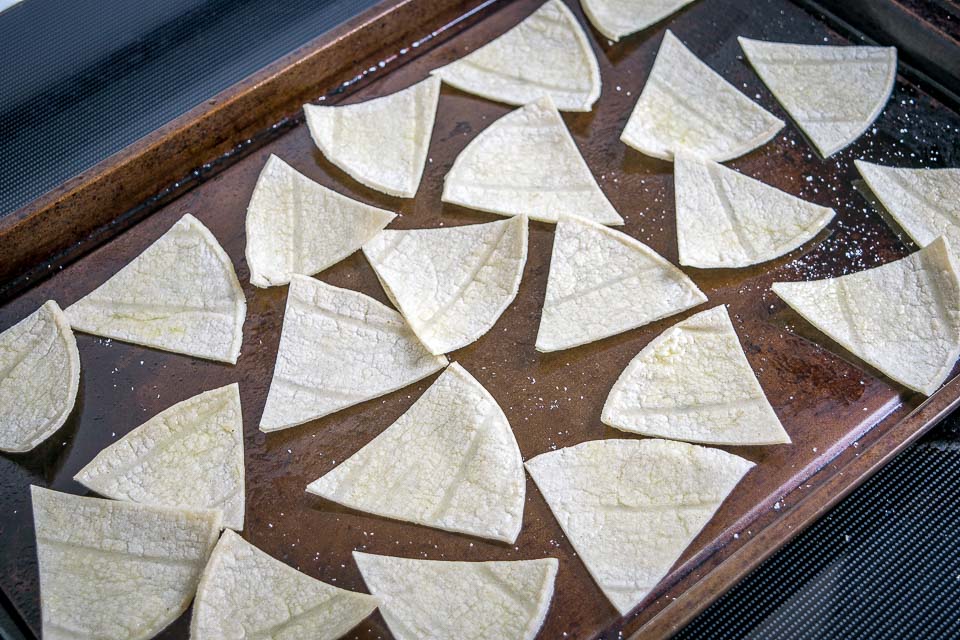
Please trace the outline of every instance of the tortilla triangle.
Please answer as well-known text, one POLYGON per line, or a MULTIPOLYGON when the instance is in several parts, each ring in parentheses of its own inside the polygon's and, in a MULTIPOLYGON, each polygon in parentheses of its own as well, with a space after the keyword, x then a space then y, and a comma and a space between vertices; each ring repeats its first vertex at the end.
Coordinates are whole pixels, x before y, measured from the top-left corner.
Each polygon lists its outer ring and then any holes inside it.
POLYGON ((593 578, 621 615, 626 615, 647 596, 666 575, 745 474, 754 466, 752 462, 717 449, 658 439, 614 440, 593 441, 543 454, 527 461, 526 467, 566 535, 593 578))
POLYGON ((620 138, 625 144, 647 155, 671 161, 676 150, 683 149, 718 162, 724 162, 748 153, 769 141, 785 124, 751 100, 699 59, 667 29, 651 72, 620 138))
POLYGON ((292 274, 312 275, 326 269, 352 254, 393 220, 395 214, 346 197, 307 178, 272 154, 261 173, 247 210, 246 223, 246 257, 250 272, 250 282, 259 288, 287 284, 292 274))
POLYGON ((77 482, 106 497, 158 506, 191 509, 215 509, 223 511, 223 526, 238 530, 243 528, 245 504, 243 426, 238 384, 233 384, 202 393, 169 407, 106 448, 73 477, 77 482))
POLYGON ((908 388, 930 396, 951 373, 960 352, 960 279, 947 242, 941 237, 919 251, 899 260, 871 269, 844 276, 808 282, 780 282, 772 284, 772 290, 811 324, 862 360, 908 388))
POLYGON ((740 37, 739 42, 751 65, 778 101, 824 157, 828 157, 855 141, 881 113, 891 94, 897 74, 897 53, 894 47, 806 45, 759 41, 740 37))
POLYGON ((341 106, 304 105, 305 118, 313 140, 326 158, 362 184, 387 194, 407 198, 414 197, 419 186, 426 161, 440 92, 440 78, 431 77, 396 93, 359 103, 341 106))
POLYGON ((575 347, 633 329, 704 303, 708 299, 685 274, 644 244, 625 234, 584 219, 568 216, 561 218, 556 229, 545 298, 535 348, 542 352, 555 351, 575 347))
POLYGON ((601 34, 615 42, 626 36, 645 29, 650 26, 657 23, 694 1, 692 0, 645 0, 641 2, 634 0, 580 0, 583 10, 594 26, 601 34))
POLYGON ((462 58, 431 72, 450 86, 492 100, 520 106, 549 95, 561 111, 589 112, 601 93, 601 79, 597 60, 586 34, 573 14, 561 0, 549 0, 522 22, 492 41, 462 58))
POLYGON ((260 426, 261 430, 267 432, 296 426, 407 386, 443 368, 447 362, 445 357, 432 355, 422 346, 399 313, 361 293, 332 286, 309 277, 294 275, 290 284, 277 359, 260 426))
POLYGON ((419 640, 423 638, 455 638, 459 640, 486 640, 492 638, 507 640, 533 640, 543 623, 553 595, 555 578, 559 562, 553 558, 511 561, 463 562, 410 559, 355 552, 354 558, 371 593, 380 600, 380 611, 396 640, 419 640))
POLYGON ((521 530, 525 492, 525 483, 520 452, 507 419, 493 397, 459 364, 453 363, 401 417, 372 441, 335 468, 309 485, 307 491, 351 508, 386 517, 451 531, 513 543, 521 530))

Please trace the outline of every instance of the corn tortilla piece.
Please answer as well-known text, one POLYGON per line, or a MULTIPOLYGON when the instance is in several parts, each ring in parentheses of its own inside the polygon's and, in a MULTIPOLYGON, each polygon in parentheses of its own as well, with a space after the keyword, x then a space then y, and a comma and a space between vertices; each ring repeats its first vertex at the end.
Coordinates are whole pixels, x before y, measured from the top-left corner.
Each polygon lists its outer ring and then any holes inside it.
POLYGON ((657 585, 699 533, 754 463, 718 449, 659 439, 628 440, 593 441, 543 454, 527 461, 526 467, 563 530, 597 584, 621 615, 627 615, 657 585))
POLYGON ((239 387, 236 383, 202 393, 169 407, 106 448, 73 477, 76 481, 105 497, 157 506, 191 509, 215 509, 223 511, 223 526, 238 530, 243 528, 245 501, 243 431, 239 387))
POLYGON ((68 321, 55 301, 47 301, 36 311, 0 334, 0 433, 0 451, 17 453, 31 450, 45 440, 64 424, 73 410, 79 385, 80 361, 75 339, 68 321))
POLYGON ((885 106, 892 92, 897 72, 897 52, 895 47, 807 45, 759 41, 738 37, 739 42, 749 62, 777 100, 811 141, 825 159, 852 143, 874 122, 885 106))
POLYGON ((555 578, 559 564, 555 558, 509 561, 465 562, 410 559, 355 552, 354 558, 371 593, 380 600, 380 611, 396 640, 419 640, 423 638, 469 640, 533 640, 543 623, 553 595, 555 578))
POLYGON ((554 224, 561 213, 575 214, 608 225, 623 225, 623 220, 601 190, 550 98, 545 97, 503 116, 477 135, 457 157, 453 166, 445 178, 442 201, 496 214, 510 216, 525 214, 531 219, 554 224))
POLYGON ((576 347, 639 327, 706 302, 707 298, 685 274, 644 244, 625 234, 581 218, 566 215, 559 220, 555 235, 545 298, 535 348, 543 353, 576 347))
POLYGON ((389 195, 406 198, 414 197, 419 186, 426 161, 440 92, 440 78, 431 77, 396 93, 359 103, 341 106, 304 105, 306 122, 314 141, 325 157, 360 183, 389 195))
POLYGON ((275 368, 260 425, 262 431, 269 432, 296 426, 412 384, 443 368, 447 363, 445 356, 433 356, 423 347, 400 314, 364 294, 332 286, 309 277, 294 275, 291 279, 275 368))
POLYGON ((840 277, 804 282, 779 282, 772 285, 772 291, 814 326, 857 357, 906 387, 930 396, 944 381, 952 370, 960 352, 960 276, 946 240, 941 236, 925 248, 899 260, 871 269, 840 277))
POLYGON ((454 362, 401 417, 377 437, 335 468, 309 485, 307 491, 351 508, 382 516, 446 530, 514 543, 522 527, 525 487, 521 455, 509 423, 496 401, 477 380, 458 364, 454 362))
POLYGON ((482 47, 447 65, 433 70, 431 74, 438 76, 448 85, 484 98, 516 106, 522 106, 544 96, 550 96, 560 111, 588 112, 601 94, 601 80, 598 62, 586 34, 574 15, 561 0, 548 0, 530 16, 511 29, 482 47))
POLYGON ((135 503, 74 496, 33 486, 31 490, 39 567, 42 635, 45 640, 145 640, 153 637, 185 611, 193 597, 205 565, 220 533, 222 516, 219 511, 192 511, 149 506, 135 503))
POLYGON ((789 443, 790 439, 769 403, 745 355, 726 308, 721 305, 694 315, 668 329, 642 349, 627 366, 613 387, 605 403, 601 419, 605 424, 621 430, 650 436, 708 444, 729 445, 765 445, 789 443))
POLYGON ((209 230, 191 214, 185 214, 175 225, 137 257, 99 287, 66 309, 65 313, 74 330, 176 353, 235 364, 240 352, 246 307, 244 296, 230 259, 209 230))
POLYGON ((327 269, 356 251, 395 218, 395 214, 346 197, 309 179, 272 154, 259 177, 247 210, 246 221, 246 257, 250 272, 250 283, 262 288, 287 284, 292 274, 311 275, 327 269))
POLYGON ((695 56, 671 31, 667 30, 649 76, 620 138, 627 145, 647 155, 671 161, 676 150, 684 149, 719 163, 744 155, 766 143, 784 126, 783 122, 751 100, 695 56))
POLYGON ((593 25, 602 35, 615 42, 626 36, 645 29, 657 23, 690 4, 694 0, 581 0, 582 8, 593 25))
POLYGON ((411 230, 386 230, 363 246, 363 251, 376 273, 388 297, 401 312, 421 342, 433 354, 438 355, 458 349, 474 342, 490 330, 517 294, 527 256, 527 218, 520 217, 483 224, 411 230))
POLYGON ((378 603, 375 597, 338 588, 308 576, 265 553, 230 530, 224 532, 212 554, 201 578, 193 608, 190 636, 192 640, 220 640, 236 638, 270 638, 274 640, 298 640, 305 637, 314 640, 335 640, 343 636, 375 610, 378 603))

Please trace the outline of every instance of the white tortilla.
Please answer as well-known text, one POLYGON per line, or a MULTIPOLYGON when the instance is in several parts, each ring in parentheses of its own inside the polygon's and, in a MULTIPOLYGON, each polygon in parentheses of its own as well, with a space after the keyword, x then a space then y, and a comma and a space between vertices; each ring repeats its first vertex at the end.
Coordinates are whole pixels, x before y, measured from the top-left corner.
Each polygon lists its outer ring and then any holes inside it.
POLYGON ((698 58, 667 29, 648 79, 620 138, 627 145, 647 155, 671 161, 676 150, 684 149, 718 162, 730 160, 753 150, 771 140, 784 125, 782 121, 755 103, 698 58))
POLYGON ((273 640, 335 640, 343 636, 377 608, 377 600, 373 596, 341 589, 312 578, 265 553, 228 529, 224 533, 212 554, 201 579, 193 607, 190 636, 192 640, 221 640, 245 638, 269 638, 273 640))
POLYGON ((593 441, 543 454, 527 462, 526 467, 579 556, 598 585, 620 614, 627 615, 660 582, 746 473, 754 466, 752 462, 717 449, 658 439, 593 441))
POLYGON ((354 552, 354 558, 371 593, 380 600, 380 611, 396 640, 446 639, 469 640, 533 640, 542 625, 553 595, 555 578, 559 563, 555 558, 509 561, 463 562, 410 559, 354 552))
POLYGON ((312 275, 326 269, 358 250, 393 220, 395 214, 343 196, 309 179, 272 154, 260 175, 247 210, 246 223, 246 257, 250 272, 250 282, 259 288, 287 284, 292 274, 312 275))
POLYGON ((602 35, 615 42, 623 37, 642 30, 657 23, 691 3, 694 0, 581 0, 582 8, 593 25, 602 35))
POLYGON ((296 426, 409 385, 443 368, 447 364, 446 357, 432 355, 422 346, 399 313, 360 293, 335 287, 305 276, 295 275, 291 279, 275 368, 260 425, 261 430, 267 432, 296 426))
POLYGON ((185 214, 174 226, 137 257, 99 287, 66 309, 65 313, 74 330, 182 354, 235 364, 240 351, 246 307, 244 296, 230 259, 209 230, 191 214, 185 214))
POLYGON ((145 640, 154 636, 183 613, 193 597, 203 569, 220 533, 220 511, 190 511, 153 507, 134 503, 75 496, 32 486, 31 490, 38 557, 43 639, 51 640, 145 640))
POLYGON ((495 400, 478 381, 457 363, 453 363, 401 417, 372 441, 328 473, 309 485, 307 491, 357 510, 446 530, 514 543, 522 527, 525 487, 521 455, 508 420, 495 400))
POLYGON ((814 238, 834 216, 833 209, 808 202, 716 163, 685 152, 675 154, 675 189, 677 232, 680 264, 699 268, 737 268, 764 262, 786 254, 814 238))
POLYGON ((55 301, 47 301, 36 311, 0 334, 0 452, 25 452, 34 448, 55 432, 65 423, 73 409, 79 385, 80 366, 79 355, 73 333, 66 318, 55 301))
POLYGON ((544 96, 550 96, 561 111, 589 112, 601 93, 601 81, 598 62, 586 34, 572 13, 561 0, 548 0, 536 11, 517 25, 489 43, 462 58, 431 72, 450 86, 492 100, 518 106, 526 104, 544 96))
POLYGON ((105 497, 157 506, 190 509, 215 509, 223 511, 223 525, 240 531, 243 527, 245 500, 243 432, 239 388, 236 383, 205 392, 169 407, 106 448, 73 477, 76 481, 105 497))
POLYGON ((639 352, 625 369, 613 387, 604 406, 601 419, 605 424, 625 431, 669 439, 720 445, 764 445, 789 443, 790 439, 769 403, 744 353, 726 308, 721 305, 694 315, 662 333, 639 352))
POLYGON ((426 161, 440 92, 440 78, 430 77, 397 93, 359 103, 341 106, 304 105, 305 118, 313 140, 326 158, 362 184, 387 194, 407 198, 414 197, 419 186, 426 161))
POLYGON ((572 348, 632 329, 680 312, 705 302, 707 298, 685 274, 644 244, 625 234, 581 218, 566 216, 560 219, 556 229, 545 298, 536 343, 536 350, 546 352, 572 348))
POLYGON ((897 74, 897 53, 895 47, 806 45, 759 41, 740 37, 739 42, 751 65, 778 101, 824 157, 828 157, 855 141, 881 113, 891 94, 897 74))
POLYGON ((940 386, 952 370, 960 352, 960 279, 947 242, 941 237, 923 249, 897 261, 864 271, 840 277, 807 282, 781 282, 772 284, 772 290, 810 323, 859 358, 908 388, 930 395, 940 386))
POLYGON ((525 214, 532 219, 552 223, 563 213, 578 215, 604 224, 622 225, 623 221, 599 187, 550 98, 545 97, 503 116, 477 135, 458 156, 444 182, 443 201, 482 211, 509 216, 525 214))
POLYGON ((920 246, 925 246, 941 235, 946 237, 955 256, 960 247, 960 168, 932 169, 912 169, 881 166, 858 160, 854 163, 872 192, 905 232, 920 246))
POLYGON ((411 230, 386 230, 363 246, 363 251, 375 271, 389 298, 400 310, 419 339, 431 353, 438 355, 458 349, 472 343, 489 331, 517 294, 527 254, 527 219, 522 216, 513 219, 483 224, 411 230))

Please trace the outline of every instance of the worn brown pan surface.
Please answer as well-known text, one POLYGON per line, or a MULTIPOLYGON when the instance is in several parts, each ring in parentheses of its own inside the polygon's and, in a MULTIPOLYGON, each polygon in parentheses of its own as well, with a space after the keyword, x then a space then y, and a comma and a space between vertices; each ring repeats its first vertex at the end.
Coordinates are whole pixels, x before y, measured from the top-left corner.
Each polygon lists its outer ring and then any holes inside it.
MULTIPOLYGON (((885 112, 858 142, 830 159, 821 160, 791 122, 769 145, 728 164, 749 175, 837 211, 827 232, 791 255, 751 269, 713 271, 684 269, 711 299, 707 306, 726 303, 751 364, 794 443, 788 446, 726 448, 757 463, 652 596, 632 615, 621 619, 591 579, 532 482, 528 481, 523 531, 513 546, 396 522, 348 510, 305 493, 305 486, 378 435, 410 406, 435 378, 299 427, 266 435, 257 430, 279 341, 287 288, 257 289, 248 284, 244 231, 244 211, 258 174, 271 152, 322 184, 369 203, 400 212, 392 228, 449 226, 492 221, 497 217, 440 203, 442 180, 457 154, 477 133, 511 108, 443 87, 425 177, 415 200, 400 200, 366 189, 327 162, 315 149, 304 126, 296 126, 163 207, 116 238, 29 289, 0 308, 0 329, 6 329, 49 298, 68 306, 107 279, 189 211, 216 235, 236 266, 248 303, 242 355, 234 367, 78 334, 83 371, 76 410, 64 428, 28 455, 0 455, 0 586, 33 631, 39 631, 39 599, 28 487, 31 483, 80 494, 86 490, 70 478, 100 450, 163 409, 199 392, 239 381, 245 425, 247 511, 244 538, 306 573, 346 589, 366 590, 349 553, 354 550, 430 559, 475 560, 555 557, 561 560, 555 594, 541 638, 616 637, 642 628, 651 635, 672 628, 763 555, 780 545, 803 520, 792 507, 801 503, 808 519, 851 485, 842 474, 865 451, 878 461, 923 429, 959 396, 956 384, 941 391, 920 414, 902 421, 924 402, 841 351, 792 312, 769 291, 770 282, 840 275, 888 262, 911 251, 854 188, 853 158, 906 166, 960 165, 959 115, 901 77, 885 112), (801 502, 816 491, 816 503, 801 502), (698 603, 682 596, 698 592, 698 603)), ((613 45, 589 30, 602 70, 603 94, 592 113, 563 116, 604 191, 627 222, 623 230, 677 263, 671 166, 628 149, 617 139, 648 74, 665 27, 672 29, 698 56, 765 107, 789 120, 742 58, 735 36, 809 43, 846 41, 813 16, 786 0, 703 0, 658 26, 613 45)), ((489 333, 474 344, 451 354, 493 394, 510 420, 524 458, 596 438, 635 437, 605 427, 598 418, 607 393, 627 362, 652 338, 693 311, 580 348, 549 354, 536 353, 534 343, 549 265, 553 226, 531 223, 528 261, 518 296, 489 333)), ((457 36, 408 54, 409 61, 329 101, 349 103, 397 91, 425 77, 429 70, 476 48, 532 12, 539 0, 523 0, 485 8, 486 16, 457 36)), ((332 284, 357 290, 387 302, 372 270, 359 253, 317 276, 332 284)), ((360 638, 390 637, 378 613, 352 634, 360 638)), ((186 616, 160 636, 187 637, 186 616)))

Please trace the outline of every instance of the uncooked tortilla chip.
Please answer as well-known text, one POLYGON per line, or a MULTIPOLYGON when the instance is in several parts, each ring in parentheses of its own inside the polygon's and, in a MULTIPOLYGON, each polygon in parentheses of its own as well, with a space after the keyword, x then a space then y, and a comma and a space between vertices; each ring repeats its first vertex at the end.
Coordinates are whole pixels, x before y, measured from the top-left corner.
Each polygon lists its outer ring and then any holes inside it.
POLYGON ((722 162, 738 157, 766 143, 784 126, 783 122, 752 101, 699 59, 668 30, 665 34, 649 77, 620 138, 626 144, 647 155, 671 161, 676 150, 685 149, 709 159, 722 162))
POLYGON ((642 30, 660 21, 694 1, 692 0, 580 0, 583 10, 594 26, 601 34, 615 42, 623 37, 642 30))
POLYGON ((151 505, 191 509, 215 509, 223 511, 223 525, 238 530, 243 528, 245 500, 243 434, 239 388, 236 383, 205 392, 169 407, 106 448, 74 476, 75 480, 103 496, 151 505))
POLYGON ((68 418, 74 406, 79 384, 80 364, 76 342, 68 321, 55 301, 47 301, 36 311, 0 334, 0 433, 0 452, 23 452, 33 449, 60 428, 68 418))
POLYGON ((203 569, 221 531, 220 511, 191 511, 154 507, 134 503, 75 496, 32 486, 31 490, 39 569, 42 635, 45 640, 145 640, 153 637, 185 611, 194 595, 203 569))
POLYGON ((754 464, 749 461, 721 450, 659 439, 627 440, 614 439, 589 442, 541 455, 527 462, 526 467, 570 541, 599 587, 622 615, 629 613, 656 586, 715 513, 720 505, 754 464))
POLYGON ((788 253, 814 238, 834 216, 834 210, 808 202, 716 163, 685 152, 677 152, 675 159, 675 188, 677 232, 680 264, 701 268, 737 268, 764 262, 788 253))
POLYGON ((445 357, 432 355, 423 347, 400 314, 369 297, 354 291, 338 288, 308 277, 294 275, 290 284, 277 359, 260 426, 261 431, 269 432, 299 425, 407 386, 443 368, 448 363, 445 357))
POLYGON ((548 0, 540 8, 519 24, 479 49, 452 63, 431 72, 453 87, 492 100, 518 106, 526 104, 543 96, 550 96, 561 111, 590 111, 601 92, 601 81, 598 63, 586 34, 572 13, 561 0, 548 0))
POLYGON ((575 347, 623 332, 680 312, 705 302, 707 298, 685 274, 644 244, 625 234, 581 218, 566 216, 560 219, 556 229, 545 298, 535 348, 543 353, 575 347))
POLYGON ((362 184, 390 195, 407 198, 414 197, 419 186, 427 157, 440 91, 440 78, 431 77, 402 91, 365 102, 341 106, 326 106, 304 105, 306 121, 314 142, 329 160, 362 184))
POLYGON ((373 596, 341 589, 312 578, 268 555, 230 530, 224 532, 212 554, 201 579, 193 607, 190 636, 192 640, 217 640, 248 638, 335 640, 343 636, 376 609, 378 602, 373 596))
POLYGON ((886 167, 857 160, 855 164, 872 192, 901 227, 919 246, 925 246, 941 235, 946 237, 955 256, 960 247, 960 168, 934 169, 914 169, 886 167))
POLYGON ((897 51, 893 47, 805 45, 758 41, 740 37, 739 42, 749 62, 777 100, 813 143, 824 158, 828 157, 856 140, 881 113, 892 92, 897 73, 897 51))
POLYGON ((806 282, 781 282, 772 284, 772 290, 810 323, 859 358, 908 388, 930 395, 940 386, 952 370, 960 352, 960 279, 947 242, 941 237, 923 249, 897 261, 846 276, 806 282))
POLYGON ((550 98, 546 97, 507 114, 477 135, 458 156, 445 179, 442 200, 470 208, 508 216, 525 214, 532 219, 552 223, 563 213, 578 215, 604 224, 623 225, 623 220, 600 189, 550 98))
POLYGON ((230 259, 209 230, 192 215, 186 214, 168 231, 136 258, 99 287, 66 309, 65 313, 74 330, 182 354, 235 364, 240 352, 246 307, 244 296, 230 259))
POLYGON ((351 508, 436 528, 514 543, 521 529, 525 492, 522 458, 508 420, 494 398, 459 364, 453 363, 421 397, 394 423, 368 444, 332 470, 309 485, 307 491, 351 508))
POLYGON ((555 578, 559 563, 555 558, 511 561, 459 562, 410 559, 354 552, 354 558, 371 593, 380 600, 380 611, 396 640, 445 639, 470 640, 532 640, 542 625, 553 595, 555 578))
POLYGON ((468 345, 488 332, 517 294, 527 254, 527 219, 521 216, 512 219, 483 224, 411 230, 386 230, 363 246, 363 251, 373 267, 390 300, 398 307, 421 342, 436 356, 468 345))
POLYGON ((307 178, 272 154, 261 173, 247 210, 246 223, 246 257, 250 272, 250 282, 259 288, 287 284, 292 274, 312 275, 326 269, 358 250, 393 220, 395 214, 343 196, 307 178))
POLYGON ((790 439, 770 405, 745 355, 725 307, 721 305, 695 315, 675 325, 650 342, 628 365, 612 388, 604 406, 601 419, 605 424, 625 431, 670 439, 721 445, 763 445, 789 443, 790 439))

